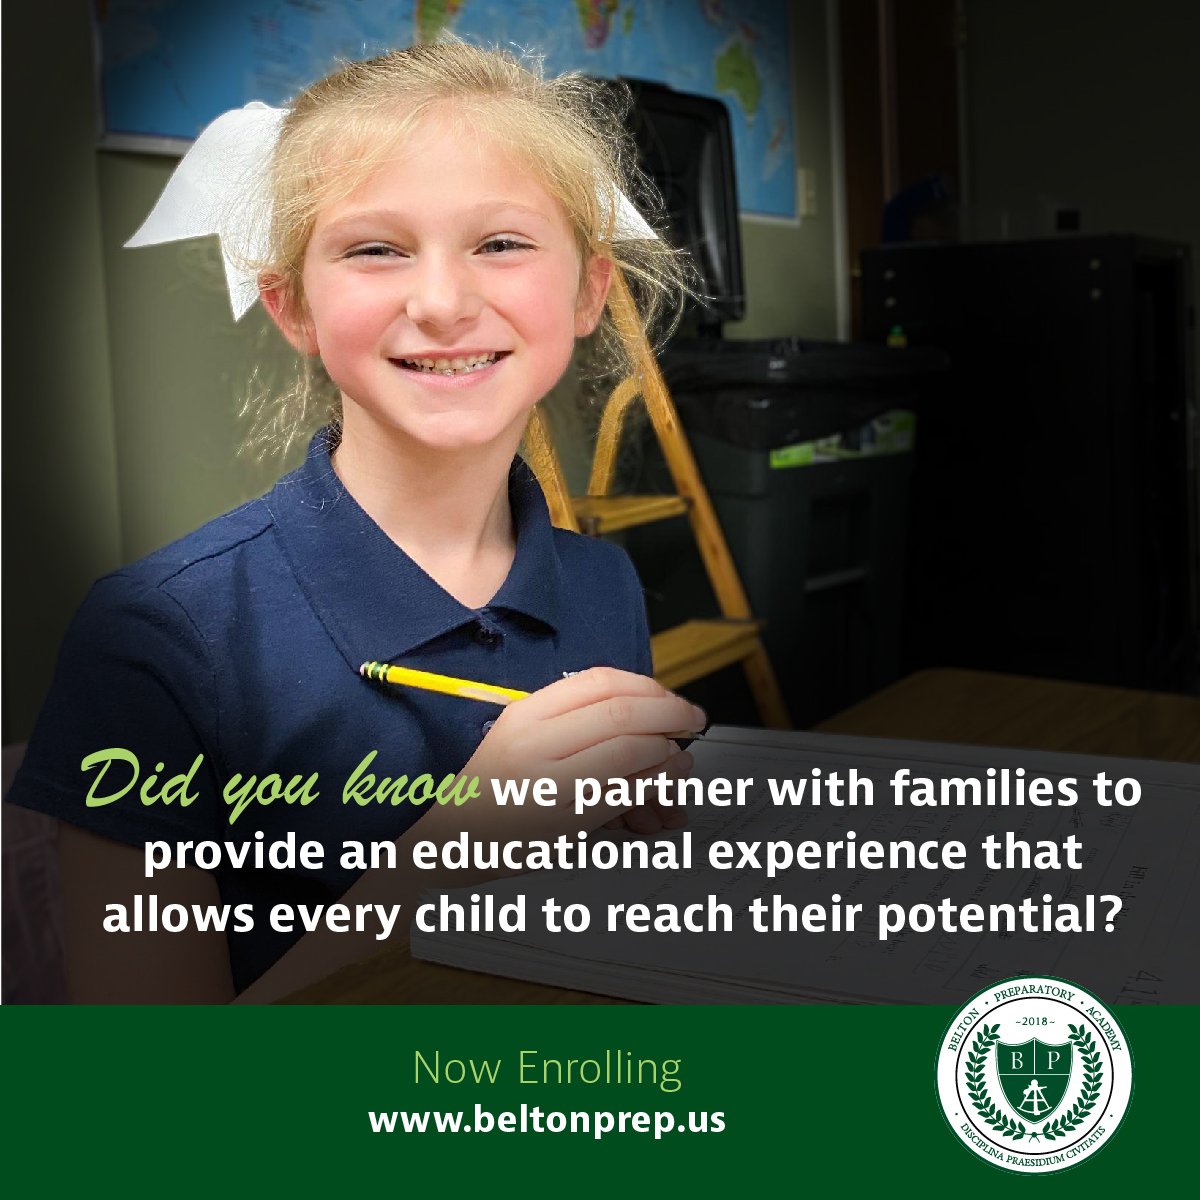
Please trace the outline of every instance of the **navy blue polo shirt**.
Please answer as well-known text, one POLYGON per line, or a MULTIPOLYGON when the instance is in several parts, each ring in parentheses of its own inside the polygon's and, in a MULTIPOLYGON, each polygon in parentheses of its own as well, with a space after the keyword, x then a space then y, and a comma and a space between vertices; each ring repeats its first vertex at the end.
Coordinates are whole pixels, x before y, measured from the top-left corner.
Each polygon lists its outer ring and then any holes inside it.
MULTIPOLYGON (((156 840, 272 841, 289 833, 325 845, 323 870, 215 870, 223 904, 254 903, 254 930, 229 936, 235 986, 241 991, 279 958, 300 935, 273 932, 268 917, 273 903, 332 903, 353 884, 359 872, 339 867, 342 840, 394 840, 426 810, 407 804, 343 805, 342 786, 370 750, 378 752, 369 770, 378 777, 432 775, 436 782, 468 762, 498 708, 482 702, 371 682, 358 675, 360 663, 376 659, 530 692, 589 666, 608 665, 649 675, 651 662, 643 596, 631 562, 620 547, 552 528, 537 480, 518 458, 509 473, 509 491, 516 535, 515 563, 488 605, 472 610, 450 596, 385 534, 346 491, 332 468, 325 431, 312 440, 306 461, 265 496, 212 521, 189 536, 95 583, 68 630, 50 693, 8 799, 127 844, 156 840), (233 774, 306 778, 319 772, 313 803, 252 805, 231 826, 223 790, 233 774), (98 808, 84 805, 99 769, 80 770, 85 756, 114 748, 131 750, 139 761, 139 783, 120 799, 98 808), (198 754, 204 757, 189 789, 199 797, 189 806, 143 803, 138 793, 149 775, 165 779, 188 770, 198 754)), ((95 790, 110 795, 132 777, 133 766, 115 761, 95 790)))

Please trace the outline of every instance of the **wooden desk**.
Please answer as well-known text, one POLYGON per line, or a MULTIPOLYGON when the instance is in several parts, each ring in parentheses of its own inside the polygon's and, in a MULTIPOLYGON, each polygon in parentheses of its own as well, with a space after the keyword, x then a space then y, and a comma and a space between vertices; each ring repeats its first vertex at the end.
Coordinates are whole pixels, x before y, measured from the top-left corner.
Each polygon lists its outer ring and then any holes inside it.
MULTIPOLYGON (((817 731, 927 741, 1061 751, 1200 763, 1200 698, 960 670, 929 670, 914 674, 817 726, 817 731)), ((413 960, 406 941, 336 973, 282 1001, 286 1003, 486 1003, 621 1004, 625 1001, 461 970, 413 960)))
POLYGON ((1200 698, 973 671, 944 669, 917 672, 815 727, 822 732, 1200 763, 1200 698))

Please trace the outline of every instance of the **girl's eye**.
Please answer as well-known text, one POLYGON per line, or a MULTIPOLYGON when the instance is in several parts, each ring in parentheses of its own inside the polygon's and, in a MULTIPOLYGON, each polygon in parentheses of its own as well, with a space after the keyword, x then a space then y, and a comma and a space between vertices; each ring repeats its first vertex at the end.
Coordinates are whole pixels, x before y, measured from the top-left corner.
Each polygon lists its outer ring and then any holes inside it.
MULTIPOLYGON (((402 254, 395 247, 382 243, 370 243, 354 247, 345 253, 345 257, 393 257, 402 254)), ((529 244, 512 238, 498 237, 489 240, 480 247, 480 252, 485 254, 504 253, 516 250, 533 249, 529 244)))
POLYGON ((356 247, 347 252, 347 257, 364 256, 386 256, 393 255, 397 253, 393 247, 383 244, 369 244, 356 247))
POLYGON ((513 250, 532 249, 529 244, 510 238, 497 237, 489 240, 480 248, 483 253, 498 253, 513 250))

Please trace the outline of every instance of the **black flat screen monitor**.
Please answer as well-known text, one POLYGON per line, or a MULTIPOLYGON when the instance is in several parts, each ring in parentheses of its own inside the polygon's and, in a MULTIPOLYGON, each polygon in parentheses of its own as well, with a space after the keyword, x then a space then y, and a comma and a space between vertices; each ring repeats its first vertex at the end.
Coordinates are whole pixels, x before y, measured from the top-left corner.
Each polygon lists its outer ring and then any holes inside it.
POLYGON ((728 110, 720 99, 677 91, 663 84, 624 77, 634 97, 630 120, 641 167, 663 193, 673 243, 693 253, 708 298, 706 305, 690 305, 685 317, 711 329, 724 321, 743 319, 745 308, 743 274, 732 140, 728 110))

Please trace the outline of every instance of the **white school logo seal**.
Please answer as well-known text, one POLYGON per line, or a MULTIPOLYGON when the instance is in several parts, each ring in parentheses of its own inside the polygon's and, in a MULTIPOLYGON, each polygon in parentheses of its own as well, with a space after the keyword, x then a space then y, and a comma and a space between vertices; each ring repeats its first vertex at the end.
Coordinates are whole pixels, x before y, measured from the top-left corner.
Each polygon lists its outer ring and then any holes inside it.
POLYGON ((1006 980, 978 993, 954 1015, 938 1046, 937 1085, 941 1109, 955 1135, 974 1153, 1002 1169, 1028 1174, 1048 1174, 1078 1165, 1111 1141, 1128 1107, 1133 1085, 1133 1061, 1125 1035, 1110 1009, 1077 984, 1049 977, 1031 976, 1006 980))

